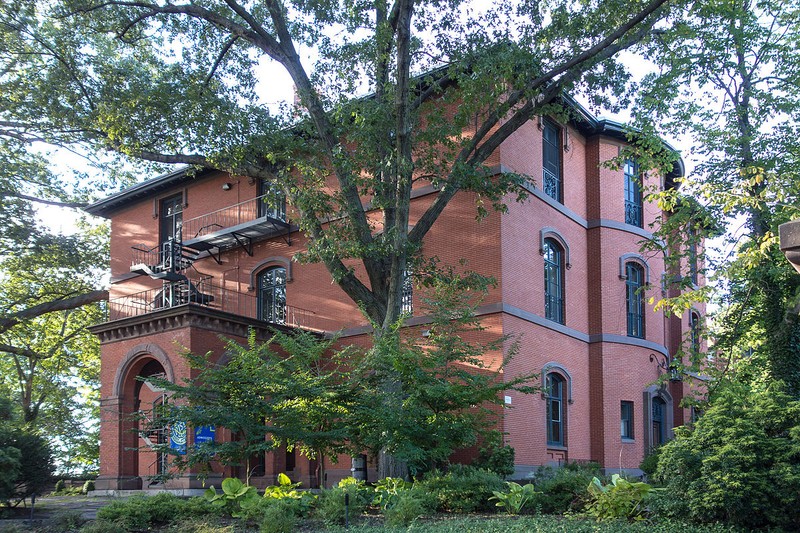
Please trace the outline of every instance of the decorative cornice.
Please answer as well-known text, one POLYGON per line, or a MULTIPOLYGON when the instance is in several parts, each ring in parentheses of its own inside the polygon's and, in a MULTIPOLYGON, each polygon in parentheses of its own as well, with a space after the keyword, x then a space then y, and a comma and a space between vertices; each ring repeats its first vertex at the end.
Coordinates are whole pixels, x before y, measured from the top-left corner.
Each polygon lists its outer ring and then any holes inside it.
POLYGON ((193 304, 180 305, 144 315, 112 321, 92 326, 88 329, 99 337, 101 344, 142 337, 185 328, 201 329, 226 335, 246 337, 253 328, 259 341, 269 339, 272 330, 293 331, 292 327, 265 323, 257 320, 193 304))

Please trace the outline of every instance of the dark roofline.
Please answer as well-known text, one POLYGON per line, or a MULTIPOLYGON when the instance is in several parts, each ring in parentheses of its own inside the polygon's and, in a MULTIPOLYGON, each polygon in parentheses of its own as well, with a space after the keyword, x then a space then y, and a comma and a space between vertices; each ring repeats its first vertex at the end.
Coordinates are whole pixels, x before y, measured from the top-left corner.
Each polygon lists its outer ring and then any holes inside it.
MULTIPOLYGON (((184 166, 176 170, 152 178, 139 183, 89 205, 84 210, 93 215, 109 218, 114 212, 127 206, 132 202, 144 199, 197 178, 218 170, 188 166, 184 166)), ((626 142, 631 130, 621 123, 607 119, 599 119, 569 95, 563 95, 561 98, 564 105, 570 107, 574 113, 570 121, 584 136, 605 135, 626 142)), ((675 178, 685 176, 685 170, 683 160, 679 156, 673 165, 673 169, 666 177, 666 187, 675 187, 675 178)), ((665 149, 677 153, 675 149, 662 139, 665 149)), ((445 67, 432 72, 444 71, 445 67)), ((430 72, 423 76, 429 76, 430 72)))
POLYGON ((84 211, 94 215, 108 218, 114 212, 127 206, 133 202, 147 198, 190 181, 194 179, 216 171, 217 170, 190 166, 182 166, 181 168, 165 173, 136 184, 95 202, 84 208, 84 211))
MULTIPOLYGON (((622 123, 609 119, 598 119, 590 112, 572 97, 564 94, 562 98, 564 104, 572 108, 575 114, 570 121, 584 136, 588 137, 594 135, 605 135, 629 143, 630 134, 636 135, 636 131, 622 123)), ((667 151, 677 154, 678 158, 674 161, 672 170, 666 177, 666 186, 670 188, 675 187, 675 179, 685 176, 685 166, 678 150, 661 138, 662 144, 667 151)))

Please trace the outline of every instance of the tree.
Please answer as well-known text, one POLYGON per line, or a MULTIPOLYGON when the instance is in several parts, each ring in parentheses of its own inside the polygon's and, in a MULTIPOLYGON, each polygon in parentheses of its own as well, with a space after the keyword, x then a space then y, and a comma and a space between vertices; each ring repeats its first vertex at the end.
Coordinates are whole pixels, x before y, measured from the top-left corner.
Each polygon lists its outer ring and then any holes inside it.
POLYGON ((794 527, 800 519, 800 494, 797 490, 800 472, 800 403, 784 392, 785 386, 780 382, 752 387, 740 382, 729 382, 721 388, 707 411, 693 429, 680 428, 676 439, 664 445, 661 450, 656 476, 668 487, 663 496, 667 500, 659 505, 663 512, 675 518, 704 522, 724 521, 747 529, 794 527))
POLYGON ((354 399, 354 393, 340 365, 348 363, 352 350, 331 351, 336 339, 322 340, 307 332, 298 332, 292 335, 278 332, 266 343, 257 342, 253 331, 245 347, 230 340, 226 346, 226 357, 221 360, 211 354, 198 355, 186 354, 191 366, 199 371, 197 377, 182 385, 159 380, 160 385, 172 393, 170 402, 153 422, 158 428, 180 422, 194 427, 207 426, 223 427, 232 434, 232 439, 210 445, 187 448, 185 457, 175 456, 176 466, 180 469, 197 465, 205 465, 214 460, 226 465, 248 465, 251 457, 285 446, 311 458, 333 457, 352 448, 345 422, 354 399))
MULTIPOLYGON (((662 200, 681 214, 662 227, 662 235, 673 242, 672 249, 684 251, 671 256, 674 261, 686 261, 693 246, 713 227, 731 227, 726 243, 731 252, 716 264, 707 264, 715 271, 723 290, 719 302, 723 308, 716 321, 715 352, 720 360, 734 361, 748 355, 739 370, 757 378, 764 369, 768 378, 782 380, 793 394, 800 394, 800 357, 797 340, 800 330, 797 299, 800 280, 778 249, 777 226, 797 215, 798 184, 797 115, 800 104, 800 58, 797 50, 799 21, 797 2, 780 0, 740 1, 694 3, 681 24, 653 36, 650 51, 659 71, 643 79, 640 118, 657 121, 660 127, 675 134, 690 134, 698 161, 693 179, 686 180, 685 188, 701 202, 662 200), (732 229, 743 217, 746 231, 732 229), (683 225, 683 231, 675 231, 677 225, 683 225)), ((684 287, 691 279, 684 275, 684 287)))
POLYGON ((377 455, 384 448, 407 465, 415 476, 447 464, 454 452, 493 440, 500 414, 504 408, 503 392, 512 390, 527 393, 537 392, 538 375, 504 376, 504 367, 518 353, 515 344, 505 351, 504 344, 511 339, 490 334, 481 324, 475 312, 491 281, 475 273, 458 275, 450 269, 429 278, 430 294, 424 301, 430 322, 422 336, 417 328, 402 330, 402 319, 390 330, 375 338, 373 346, 352 374, 361 390, 358 403, 354 406, 352 440, 377 455), (386 376, 391 376, 392 384, 385 383, 386 376))
POLYGON ((41 493, 44 487, 50 483, 53 466, 51 451, 46 440, 17 423, 13 416, 9 400, 0 396, 0 448, 0 465, 3 469, 0 478, 0 501, 8 504, 12 503, 16 505, 32 495, 41 493))
POLYGON ((159 385, 172 392, 171 401, 153 423, 157 428, 180 421, 195 427, 211 425, 224 428, 237 438, 207 446, 192 447, 175 459, 179 469, 216 460, 224 464, 246 464, 251 456, 285 446, 311 458, 335 458, 338 453, 367 451, 376 456, 385 448, 416 475, 446 464, 453 453, 494 437, 498 416, 504 407, 502 391, 535 392, 536 374, 503 378, 504 365, 516 354, 515 348, 504 354, 505 337, 491 338, 474 314, 480 299, 474 295, 485 293, 489 280, 475 273, 459 276, 451 270, 430 280, 432 297, 425 299, 431 321, 422 337, 416 328, 405 330, 401 319, 391 330, 375 337, 373 345, 368 351, 350 346, 337 348, 337 338, 324 340, 309 332, 277 333, 266 343, 259 343, 252 333, 245 347, 231 341, 227 345, 227 356, 217 361, 212 354, 186 356, 199 375, 182 385, 159 380, 159 385), (393 378, 390 388, 384 381, 388 374, 393 378), (487 342, 473 341, 483 334, 487 342))
POLYGON ((0 259, 0 302, 8 315, 16 313, 16 324, 0 333, 0 390, 14 401, 22 423, 29 429, 51 437, 58 456, 60 470, 67 472, 93 467, 96 461, 97 450, 88 457, 79 449, 92 440, 96 449, 98 408, 99 346, 97 339, 85 328, 104 319, 104 310, 96 304, 46 313, 22 319, 17 311, 30 311, 42 302, 52 302, 57 295, 87 294, 96 286, 106 257, 105 230, 84 228, 85 233, 72 236, 41 236, 28 247, 19 247, 15 255, 0 259))
POLYGON ((452 197, 460 190, 473 190, 495 203, 521 179, 506 175, 493 180, 482 179, 483 163, 507 136, 537 113, 564 112, 557 105, 564 89, 582 90, 578 83, 590 83, 592 98, 603 102, 602 91, 618 92, 625 78, 613 55, 637 42, 664 13, 664 0, 638 4, 605 2, 577 12, 560 4, 541 12, 537 4, 502 4, 488 15, 460 21, 455 8, 443 14, 439 6, 409 2, 367 4, 345 8, 336 3, 299 4, 225 2, 191 5, 130 1, 65 1, 49 12, 25 3, 7 5, 4 28, 15 48, 8 52, 17 68, 3 88, 18 98, 2 112, 17 119, 17 130, 41 132, 40 137, 57 143, 84 142, 142 159, 225 169, 241 175, 278 180, 299 213, 303 229, 313 238, 309 258, 323 261, 344 290, 384 329, 398 319, 401 286, 408 259, 452 197), (273 115, 253 94, 255 61, 262 56, 284 66, 297 88, 305 118, 287 130, 287 121, 273 115), (407 229, 411 182, 423 175, 443 191, 409 234, 407 229), (375 235, 361 202, 368 195, 383 212, 381 237, 375 235), (310 74, 299 57, 298 46, 318 42, 318 68, 310 74), (459 111, 447 117, 423 106, 431 99, 460 103, 459 111), (343 262, 353 256, 363 261, 368 280, 361 280, 343 262), (374 93, 370 98, 350 99, 361 80, 374 93), (515 21, 520 43, 511 42, 511 30, 497 31, 500 24, 515 21), (347 215, 340 224, 322 226, 320 215, 347 215), (337 181, 334 190, 315 187, 329 174, 337 181), (161 53, 163 43, 182 48, 174 56, 161 53), (463 130, 474 123, 478 113, 477 133, 464 137, 463 130), (416 79, 411 75, 436 66, 441 68, 416 79), (350 32, 335 41, 328 33, 341 30, 350 32), (422 49, 423 30, 432 34, 422 49), (458 95, 445 88, 457 83, 458 95), (52 98, 55 84, 62 98, 52 98))

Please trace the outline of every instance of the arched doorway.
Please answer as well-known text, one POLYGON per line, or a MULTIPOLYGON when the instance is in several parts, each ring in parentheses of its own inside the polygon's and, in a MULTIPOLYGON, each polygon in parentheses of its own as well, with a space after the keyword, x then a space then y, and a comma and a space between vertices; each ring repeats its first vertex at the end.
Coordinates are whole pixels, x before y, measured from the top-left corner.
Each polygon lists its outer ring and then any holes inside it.
MULTIPOLYGON (((158 448, 168 443, 168 433, 166 428, 154 424, 158 410, 167 402, 168 396, 165 391, 148 378, 158 377, 174 382, 174 376, 170 362, 165 352, 155 345, 141 345, 128 352, 119 365, 115 376, 114 389, 116 399, 118 403, 118 417, 105 423, 117 423, 118 444, 116 452, 117 462, 117 476, 119 488, 134 489, 146 488, 163 480, 163 475, 168 472, 168 455, 158 448)), ((101 465, 104 460, 109 460, 114 452, 109 449, 108 454, 101 454, 101 465)))

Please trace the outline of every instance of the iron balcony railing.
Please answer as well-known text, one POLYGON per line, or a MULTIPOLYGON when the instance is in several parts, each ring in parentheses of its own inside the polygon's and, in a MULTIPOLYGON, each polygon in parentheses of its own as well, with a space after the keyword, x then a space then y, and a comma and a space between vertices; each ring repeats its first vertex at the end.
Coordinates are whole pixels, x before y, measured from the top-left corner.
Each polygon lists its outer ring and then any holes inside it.
POLYGON ((285 202, 281 201, 278 206, 272 207, 265 200, 265 196, 260 196, 255 198, 183 221, 182 226, 183 238, 189 240, 248 222, 252 222, 264 217, 268 217, 286 223, 286 211, 285 202))
POLYGON ((639 227, 643 227, 643 218, 642 205, 638 203, 627 200, 625 202, 625 223, 639 227))
POLYGON ((259 313, 259 299, 254 295, 226 289, 212 282, 210 278, 197 280, 189 280, 167 283, 160 287, 109 300, 109 321, 139 316, 165 309, 191 304, 217 310, 252 319, 259 319, 260 315, 269 317, 263 322, 319 331, 323 330, 321 322, 313 311, 286 305, 279 312, 259 313))
POLYGON ((547 168, 543 168, 543 184, 542 188, 545 194, 559 202, 562 202, 561 193, 561 178, 547 168))

